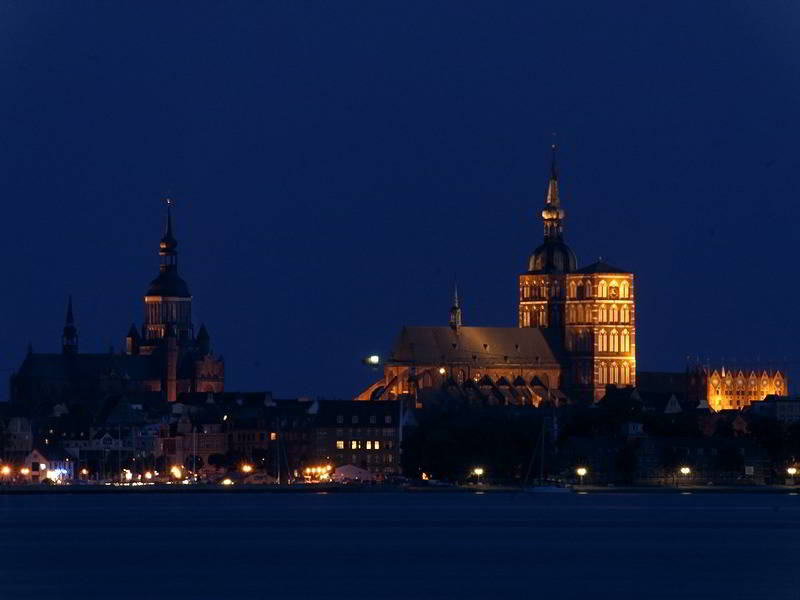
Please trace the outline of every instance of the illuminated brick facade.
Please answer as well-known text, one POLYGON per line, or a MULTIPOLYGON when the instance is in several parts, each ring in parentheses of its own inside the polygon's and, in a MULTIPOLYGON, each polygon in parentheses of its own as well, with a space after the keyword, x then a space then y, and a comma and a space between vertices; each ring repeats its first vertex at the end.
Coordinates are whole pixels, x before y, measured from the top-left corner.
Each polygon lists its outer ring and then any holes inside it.
POLYGON ((528 270, 519 277, 518 328, 463 327, 457 295, 451 310, 449 327, 404 327, 385 365, 383 378, 362 392, 357 399, 387 399, 409 394, 421 405, 427 390, 446 390, 449 396, 508 404, 538 404, 544 400, 558 405, 566 396, 575 401, 597 401, 604 395, 607 384, 632 385, 636 384, 634 274, 599 261, 579 269, 575 255, 564 241, 564 212, 560 202, 554 154, 542 217, 544 225, 544 241, 530 256, 528 270))
POLYGON ((541 213, 544 223, 544 241, 530 257, 528 271, 519 276, 519 299, 518 324, 520 328, 540 328, 555 331, 562 341, 566 357, 564 385, 571 398, 597 401, 604 395, 606 384, 636 385, 635 338, 635 303, 633 274, 600 261, 578 270, 574 252, 564 243, 563 226, 565 213, 560 203, 555 159, 552 165, 545 206, 541 213))
POLYGON ((788 381, 786 373, 778 370, 728 369, 724 367, 716 368, 705 366, 696 366, 688 370, 688 394, 689 398, 707 406, 714 411, 745 408, 754 402, 760 402, 770 395, 782 396, 788 393, 788 381))

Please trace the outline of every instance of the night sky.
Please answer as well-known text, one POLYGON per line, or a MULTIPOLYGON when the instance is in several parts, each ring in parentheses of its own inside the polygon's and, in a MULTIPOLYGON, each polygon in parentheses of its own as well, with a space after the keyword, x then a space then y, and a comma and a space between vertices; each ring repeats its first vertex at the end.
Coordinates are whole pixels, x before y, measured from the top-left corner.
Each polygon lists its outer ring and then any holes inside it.
POLYGON ((38 352, 59 351, 67 295, 73 293, 82 351, 118 350, 132 321, 142 325, 144 290, 156 273, 166 194, 174 197, 180 271, 191 287, 195 327, 206 322, 215 351, 225 357, 227 390, 272 390, 277 396, 351 397, 376 377, 359 362, 367 353, 385 353, 401 326, 446 324, 454 280, 458 282, 466 325, 516 326, 517 278, 543 234, 538 213, 544 200, 551 135, 557 131, 562 201, 567 214, 566 238, 583 266, 599 257, 636 273, 638 369, 684 369, 687 355, 733 365, 751 361, 789 362, 791 389, 799 381, 797 235, 800 110, 800 5, 796 2, 329 2, 60 2, 1 0, 0 5, 0 193, 3 205, 4 294, 0 295, 0 365, 6 378, 22 361, 29 341, 38 352))

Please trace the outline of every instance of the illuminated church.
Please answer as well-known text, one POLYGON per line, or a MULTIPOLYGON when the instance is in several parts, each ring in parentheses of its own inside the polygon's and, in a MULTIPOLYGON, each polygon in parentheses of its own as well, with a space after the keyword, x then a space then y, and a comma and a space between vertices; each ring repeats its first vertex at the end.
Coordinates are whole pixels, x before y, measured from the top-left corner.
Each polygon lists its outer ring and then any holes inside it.
POLYGON ((11 378, 11 400, 35 406, 100 402, 109 395, 133 392, 159 392, 166 401, 174 402, 181 392, 219 392, 224 390, 224 362, 212 354, 209 334, 204 324, 195 335, 191 314, 192 298, 187 284, 178 273, 177 249, 178 243, 173 234, 172 215, 168 206, 165 232, 159 243, 160 266, 158 276, 150 282, 144 297, 144 322, 140 330, 133 323, 124 339, 124 350, 120 353, 80 353, 71 296, 68 303, 60 353, 35 353, 29 350, 19 369, 11 378))
POLYGON ((419 407, 443 393, 475 402, 520 405, 558 404, 568 401, 596 401, 603 397, 607 384, 636 385, 634 275, 600 260, 579 269, 575 254, 565 241, 564 224, 566 215, 560 199, 554 147, 544 207, 541 212, 544 228, 544 240, 529 257, 526 271, 519 276, 518 326, 505 328, 464 326, 457 293, 451 308, 448 327, 403 327, 385 363, 383 377, 358 396, 360 400, 412 397, 419 407))

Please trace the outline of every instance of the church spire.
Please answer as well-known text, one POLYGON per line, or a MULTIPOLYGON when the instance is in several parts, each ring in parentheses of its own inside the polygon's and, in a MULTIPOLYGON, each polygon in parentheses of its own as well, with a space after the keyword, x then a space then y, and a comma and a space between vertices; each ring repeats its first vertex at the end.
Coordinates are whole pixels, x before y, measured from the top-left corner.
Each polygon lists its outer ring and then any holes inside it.
POLYGON ((65 353, 76 354, 78 351, 78 338, 77 329, 75 325, 72 301, 71 295, 69 295, 65 323, 62 335, 62 352, 65 353))
POLYGON ((556 161, 556 145, 553 144, 550 170, 550 174, 547 191, 545 205, 541 213, 544 223, 544 236, 545 240, 563 240, 563 222, 565 214, 561 207, 558 186, 558 177, 556 161))
POLYGON ((177 268, 177 249, 178 243, 173 234, 172 220, 171 215, 171 209, 172 199, 166 198, 167 210, 167 218, 164 236, 161 239, 159 245, 159 254, 161 258, 161 270, 164 271, 177 268))
POLYGON ((462 314, 459 302, 458 296, 457 283, 454 287, 453 304, 450 310, 449 325, 456 333, 460 333, 460 329, 462 325, 462 314))

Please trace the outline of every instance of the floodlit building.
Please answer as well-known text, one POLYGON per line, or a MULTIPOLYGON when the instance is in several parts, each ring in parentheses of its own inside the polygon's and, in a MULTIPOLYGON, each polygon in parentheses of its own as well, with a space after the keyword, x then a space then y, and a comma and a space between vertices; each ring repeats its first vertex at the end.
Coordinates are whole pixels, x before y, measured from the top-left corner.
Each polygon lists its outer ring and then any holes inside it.
POLYGON ((601 260, 579 269, 574 251, 565 243, 564 230, 565 212, 560 199, 554 149, 544 207, 541 213, 544 226, 544 240, 529 257, 526 271, 519 276, 519 296, 516 328, 464 327, 457 293, 450 312, 449 327, 403 327, 385 363, 383 378, 358 395, 359 400, 377 400, 410 395, 420 407, 429 391, 445 389, 449 394, 465 398, 476 397, 487 403, 539 406, 542 401, 558 404, 566 395, 573 400, 598 401, 603 395, 608 384, 634 385, 636 381, 636 341, 634 274, 601 260))

